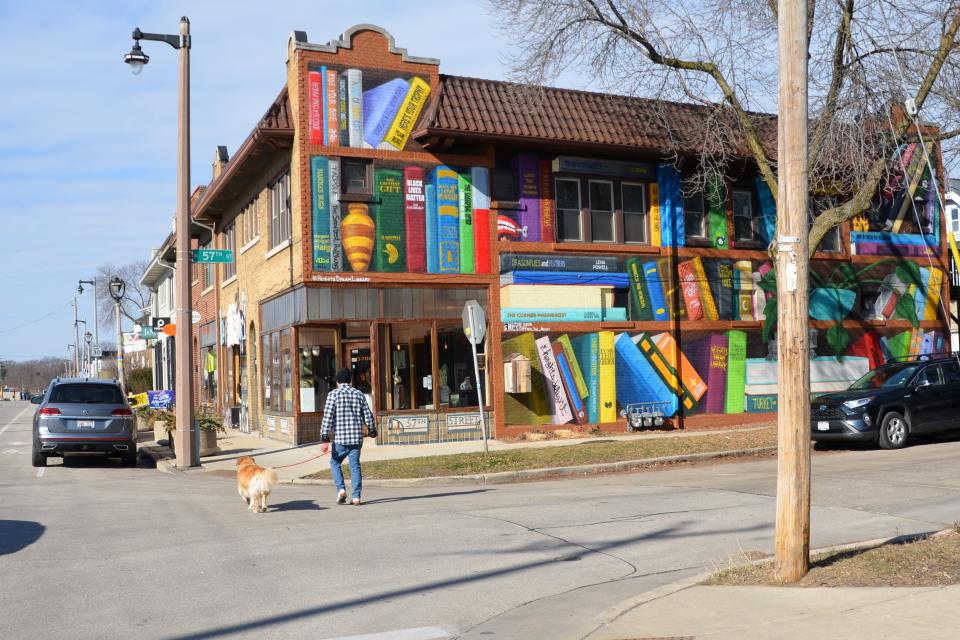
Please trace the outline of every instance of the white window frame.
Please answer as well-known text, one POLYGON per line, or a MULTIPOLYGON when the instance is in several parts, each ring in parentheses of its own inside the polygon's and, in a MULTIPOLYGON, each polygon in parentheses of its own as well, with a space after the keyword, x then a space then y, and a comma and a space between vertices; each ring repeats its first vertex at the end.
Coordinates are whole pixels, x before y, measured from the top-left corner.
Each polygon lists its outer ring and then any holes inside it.
POLYGON ((555 194, 559 194, 558 184, 563 181, 574 182, 577 188, 577 218, 578 222, 577 227, 578 234, 576 238, 569 237, 559 238, 560 222, 564 211, 572 211, 572 209, 561 209, 559 206, 559 200, 555 197, 555 205, 557 220, 557 241, 572 242, 582 242, 584 238, 581 185, 581 181, 579 178, 565 177, 557 177, 554 184, 555 194))
POLYGON ((650 241, 650 222, 651 218, 650 214, 649 189, 650 184, 630 181, 620 181, 621 195, 621 208, 623 219, 623 236, 625 244, 644 245, 649 245, 650 241), (625 206, 626 200, 623 193, 625 187, 636 187, 640 188, 642 196, 642 207, 641 211, 627 211, 625 206), (627 216, 641 216, 643 219, 643 240, 627 240, 627 233, 628 226, 627 222, 627 216))
POLYGON ((614 184, 613 180, 593 179, 589 179, 587 184, 588 188, 588 195, 591 224, 591 242, 598 243, 612 243, 616 242, 617 234, 615 197, 614 184), (593 184, 603 184, 609 187, 610 204, 611 210, 601 212, 605 215, 609 213, 611 237, 609 239, 599 240, 595 237, 594 230, 594 218, 596 210, 591 199, 593 184))
POLYGON ((290 179, 290 173, 288 169, 270 186, 270 211, 271 215, 270 244, 271 249, 276 247, 282 243, 291 239, 290 179))
POLYGON ((733 189, 731 198, 733 213, 734 241, 749 242, 753 242, 758 240, 756 220, 753 209, 753 195, 749 190, 737 189, 733 189), (743 237, 738 234, 738 226, 737 222, 738 218, 745 218, 749 223, 750 237, 743 237), (745 216, 738 212, 738 205, 742 206, 743 204, 747 204, 747 213, 745 216), (738 197, 740 201, 738 204, 738 197))
POLYGON ((686 238, 703 239, 707 239, 707 201, 704 192, 699 190, 692 193, 683 193, 684 234, 686 238), (688 201, 695 198, 700 201, 700 207, 699 211, 700 217, 700 229, 698 233, 691 233, 690 225, 688 223, 688 201))

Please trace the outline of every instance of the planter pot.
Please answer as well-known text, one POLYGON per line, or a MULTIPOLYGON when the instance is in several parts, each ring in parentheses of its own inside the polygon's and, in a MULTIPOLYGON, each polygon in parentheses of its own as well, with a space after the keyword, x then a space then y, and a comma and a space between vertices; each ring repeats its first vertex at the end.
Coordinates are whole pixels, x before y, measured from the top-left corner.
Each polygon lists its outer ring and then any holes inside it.
POLYGON ((849 290, 832 288, 815 288, 810 291, 809 304, 809 316, 816 320, 840 322, 851 313, 857 298, 857 292, 849 290))
POLYGON ((138 432, 147 432, 152 431, 153 427, 146 419, 141 416, 137 415, 136 418, 136 427, 138 432))
POLYGON ((154 440, 158 442, 161 440, 170 440, 173 427, 168 427, 166 421, 156 421, 153 428, 154 440))
POLYGON ((214 430, 200 429, 200 456, 204 456, 216 454, 219 450, 217 446, 217 432, 214 430))

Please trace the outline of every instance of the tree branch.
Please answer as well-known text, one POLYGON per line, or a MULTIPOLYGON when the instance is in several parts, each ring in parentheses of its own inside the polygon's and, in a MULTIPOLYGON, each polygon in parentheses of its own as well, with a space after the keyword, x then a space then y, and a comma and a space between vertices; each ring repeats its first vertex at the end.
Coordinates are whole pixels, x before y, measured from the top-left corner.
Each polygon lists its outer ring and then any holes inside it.
POLYGON ((812 140, 809 146, 808 168, 810 172, 817 165, 824 142, 831 123, 836 112, 838 97, 846 76, 846 68, 843 63, 843 56, 851 36, 851 25, 854 8, 854 0, 847 0, 843 9, 837 31, 832 61, 832 76, 825 102, 824 110, 816 126, 812 140))

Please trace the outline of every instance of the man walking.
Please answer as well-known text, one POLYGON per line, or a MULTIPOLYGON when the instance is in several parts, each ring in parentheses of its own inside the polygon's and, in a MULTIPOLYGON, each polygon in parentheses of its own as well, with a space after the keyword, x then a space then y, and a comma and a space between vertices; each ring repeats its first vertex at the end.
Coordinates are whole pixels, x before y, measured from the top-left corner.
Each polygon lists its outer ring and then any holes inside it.
POLYGON ((377 433, 373 415, 369 405, 363 393, 351 385, 352 375, 350 369, 342 368, 336 374, 337 388, 329 393, 326 400, 321 428, 321 441, 325 444, 320 448, 323 453, 330 449, 331 429, 333 430, 330 464, 332 477, 337 489, 337 504, 346 504, 346 494, 345 483, 341 467, 343 460, 347 459, 351 473, 352 495, 351 505, 359 505, 361 501, 362 479, 360 461, 360 454, 364 435, 375 438, 377 433))

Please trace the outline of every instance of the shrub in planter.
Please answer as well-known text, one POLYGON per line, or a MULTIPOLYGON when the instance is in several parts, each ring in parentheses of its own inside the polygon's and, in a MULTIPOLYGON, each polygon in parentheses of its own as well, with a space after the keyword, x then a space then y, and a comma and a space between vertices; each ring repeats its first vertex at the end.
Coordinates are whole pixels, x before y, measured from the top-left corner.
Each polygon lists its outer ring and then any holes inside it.
POLYGON ((217 449, 216 439, 218 433, 225 433, 223 419, 210 407, 206 406, 202 406, 195 416, 200 429, 200 456, 216 453, 217 449))
POLYGON ((153 414, 153 428, 155 441, 166 440, 171 440, 171 433, 175 430, 176 426, 175 416, 173 412, 165 410, 155 410, 153 414))

